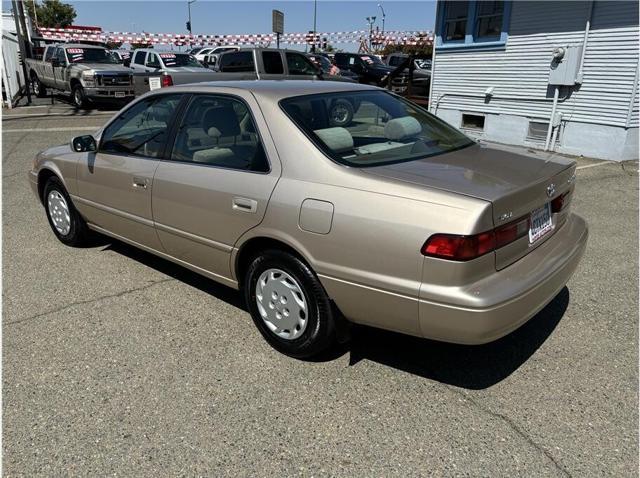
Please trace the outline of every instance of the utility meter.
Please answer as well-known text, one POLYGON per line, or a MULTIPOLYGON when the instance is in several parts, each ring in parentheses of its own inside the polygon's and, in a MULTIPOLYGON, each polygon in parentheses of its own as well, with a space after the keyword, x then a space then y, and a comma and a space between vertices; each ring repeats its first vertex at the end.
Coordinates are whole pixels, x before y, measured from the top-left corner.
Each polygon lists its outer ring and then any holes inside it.
POLYGON ((577 46, 563 46, 554 48, 552 55, 550 66, 549 84, 558 86, 565 85, 575 85, 582 54, 582 45, 577 46))

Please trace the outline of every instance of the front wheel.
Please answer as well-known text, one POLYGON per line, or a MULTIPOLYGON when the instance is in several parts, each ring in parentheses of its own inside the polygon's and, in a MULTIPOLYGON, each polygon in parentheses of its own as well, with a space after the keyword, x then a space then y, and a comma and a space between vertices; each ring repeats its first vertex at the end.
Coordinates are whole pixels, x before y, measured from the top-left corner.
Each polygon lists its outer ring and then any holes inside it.
POLYGON ((82 86, 77 83, 72 89, 72 98, 74 105, 78 108, 84 108, 87 102, 86 97, 84 90, 82 86))
POLYGON ((85 221, 76 210, 60 180, 56 177, 50 177, 45 185, 44 192, 44 204, 48 220, 52 230, 58 239, 66 245, 77 247, 85 245, 88 241, 89 231, 85 221))
POLYGON ((268 343, 280 352, 296 358, 307 358, 318 354, 333 345, 336 341, 335 320, 330 301, 320 282, 308 265, 292 254, 278 250, 267 250, 253 259, 245 276, 244 289, 246 303, 255 324, 268 343))

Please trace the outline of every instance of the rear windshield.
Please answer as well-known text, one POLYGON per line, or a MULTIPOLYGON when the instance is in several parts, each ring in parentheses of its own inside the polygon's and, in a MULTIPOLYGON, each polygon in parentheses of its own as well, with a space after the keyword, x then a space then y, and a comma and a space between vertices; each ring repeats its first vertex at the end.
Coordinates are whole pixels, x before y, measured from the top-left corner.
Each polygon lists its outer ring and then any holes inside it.
POLYGON ((163 62, 166 67, 200 67, 204 68, 192 55, 183 53, 160 53, 160 58, 161 56, 163 62))
POLYGON ((67 48, 66 51, 68 60, 73 63, 101 63, 114 64, 119 62, 106 50, 94 48, 67 48))
POLYGON ((282 108, 296 125, 326 154, 337 162, 356 167, 369 167, 415 160, 438 155, 466 147, 475 143, 456 129, 419 107, 385 91, 358 91, 311 95, 288 98, 280 102, 282 108))

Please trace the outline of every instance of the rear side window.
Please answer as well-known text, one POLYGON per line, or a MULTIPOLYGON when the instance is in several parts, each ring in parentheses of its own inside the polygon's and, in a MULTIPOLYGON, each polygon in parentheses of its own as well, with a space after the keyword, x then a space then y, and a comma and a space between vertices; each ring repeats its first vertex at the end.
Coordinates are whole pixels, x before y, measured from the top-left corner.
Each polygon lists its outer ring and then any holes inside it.
POLYGON ((47 48, 44 59, 45 61, 49 61, 53 58, 56 48, 52 47, 48 48, 47 48))
POLYGON ((249 51, 242 51, 244 52, 226 53, 221 57, 220 70, 227 72, 254 72, 255 70, 253 56, 253 52, 249 51))
POLYGON ((307 58, 300 54, 287 52, 286 57, 289 73, 289 75, 313 75, 317 73, 317 70, 307 58))
POLYGON ((251 114, 245 103, 237 99, 224 96, 208 95, 196 95, 189 104, 177 134, 171 158, 173 160, 248 171, 265 172, 269 171, 269 165, 251 114))
POLYGON ((150 53, 147 58, 146 65, 146 66, 154 68, 160 68, 160 62, 157 55, 152 53, 150 53))
POLYGON ((105 129, 101 139, 100 152, 112 154, 119 154, 139 156, 154 158, 159 158, 162 154, 167 136, 168 125, 180 101, 182 94, 171 94, 160 96, 154 96, 140 102, 128 109, 123 113, 105 129))
POLYGON ((139 51, 135 53, 134 59, 134 63, 142 65, 144 65, 144 61, 146 53, 147 52, 141 51, 139 51))
POLYGON ((269 51, 263 51, 262 56, 265 73, 270 74, 284 74, 284 69, 280 52, 269 51))

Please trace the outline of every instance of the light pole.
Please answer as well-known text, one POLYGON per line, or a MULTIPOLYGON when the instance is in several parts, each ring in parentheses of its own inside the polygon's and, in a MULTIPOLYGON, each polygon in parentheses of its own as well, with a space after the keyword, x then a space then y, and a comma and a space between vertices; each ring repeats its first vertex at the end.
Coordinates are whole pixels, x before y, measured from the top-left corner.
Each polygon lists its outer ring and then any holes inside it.
POLYGON ((188 30, 190 35, 192 34, 191 17, 191 12, 190 8, 191 4, 196 2, 196 0, 188 0, 188 15, 187 30, 188 30))
POLYGON ((371 17, 366 17, 366 20, 369 26, 369 50, 371 50, 372 46, 372 42, 373 24, 374 24, 376 20, 376 16, 369 16, 371 17))
POLYGON ((382 4, 379 3, 378 6, 382 12, 382 34, 384 38, 385 30, 385 23, 386 15, 384 9, 383 10, 382 4))
POLYGON ((315 53, 316 49, 316 33, 317 25, 316 27, 317 13, 317 0, 314 0, 314 10, 313 31, 313 39, 312 50, 311 48, 312 53, 315 53))

